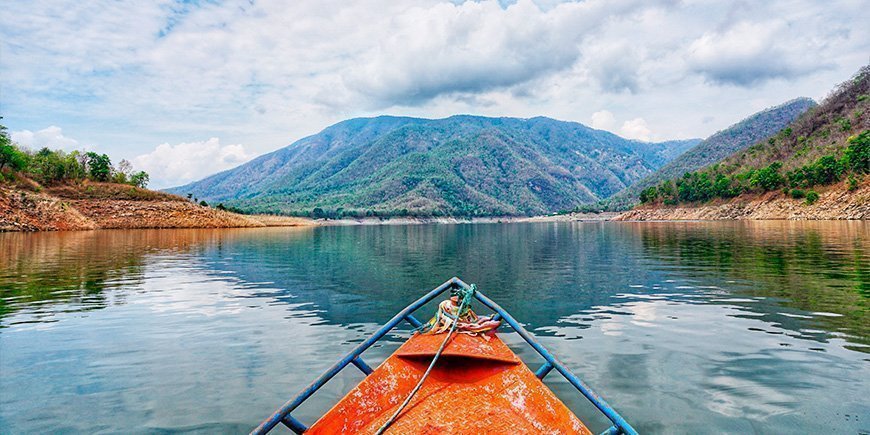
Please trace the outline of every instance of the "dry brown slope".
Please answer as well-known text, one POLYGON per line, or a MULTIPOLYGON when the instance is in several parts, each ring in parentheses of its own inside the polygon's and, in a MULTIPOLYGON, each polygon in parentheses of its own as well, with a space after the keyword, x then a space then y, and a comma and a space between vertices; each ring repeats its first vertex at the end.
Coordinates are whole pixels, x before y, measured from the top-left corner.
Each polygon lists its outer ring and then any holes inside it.
POLYGON ((768 192, 764 194, 745 194, 729 200, 715 200, 703 205, 686 204, 681 206, 642 206, 621 214, 613 219, 621 221, 691 220, 870 220, 870 180, 866 180, 855 190, 849 193, 844 182, 817 189, 820 199, 808 206, 803 199, 794 199, 778 191, 768 192))
POLYGON ((254 218, 195 204, 177 196, 118 184, 88 182, 55 186, 44 189, 28 180, 14 184, 0 185, 0 231, 45 231, 123 228, 203 228, 264 227, 264 223, 254 218))

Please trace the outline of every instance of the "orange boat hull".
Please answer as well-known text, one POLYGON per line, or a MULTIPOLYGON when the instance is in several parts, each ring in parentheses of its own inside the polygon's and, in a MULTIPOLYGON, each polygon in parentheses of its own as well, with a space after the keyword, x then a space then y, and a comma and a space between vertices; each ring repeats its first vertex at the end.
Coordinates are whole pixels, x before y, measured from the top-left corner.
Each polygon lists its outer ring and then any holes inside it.
MULTIPOLYGON (((394 434, 442 434, 520 433, 591 434, 587 428, 520 360, 494 333, 487 337, 458 334, 453 336, 420 390, 386 432, 394 434)), ((306 433, 317 434, 374 434, 395 412, 421 378, 446 335, 415 334, 385 361, 316 422, 306 433)))

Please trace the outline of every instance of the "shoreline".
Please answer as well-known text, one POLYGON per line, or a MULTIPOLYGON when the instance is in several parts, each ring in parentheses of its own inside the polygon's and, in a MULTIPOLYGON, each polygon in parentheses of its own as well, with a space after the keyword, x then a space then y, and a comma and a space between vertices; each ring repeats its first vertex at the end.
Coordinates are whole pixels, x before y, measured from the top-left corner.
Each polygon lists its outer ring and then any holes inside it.
POLYGON ((744 194, 728 200, 719 199, 703 204, 688 204, 671 206, 659 205, 648 205, 640 206, 619 215, 613 220, 638 222, 657 221, 733 221, 760 220, 866 221, 870 219, 870 176, 866 178, 854 191, 849 191, 845 182, 818 187, 819 198, 813 204, 807 204, 805 199, 797 199, 786 195, 780 191, 773 191, 762 194, 744 194))
MULTIPOLYGON (((196 204, 175 196, 144 191, 135 193, 139 195, 153 195, 142 199, 119 196, 115 191, 112 197, 87 197, 81 188, 75 189, 65 186, 36 191, 0 185, 0 232, 72 231, 106 229, 244 228, 341 226, 429 225, 567 222, 603 222, 608 221, 649 222, 805 220, 870 220, 870 179, 866 179, 856 190, 849 192, 843 183, 820 189, 820 199, 811 206, 776 191, 763 194, 745 194, 727 201, 721 200, 699 205, 647 205, 623 212, 579 213, 555 214, 536 216, 506 216, 462 218, 454 217, 374 217, 337 219, 333 220, 263 214, 243 215, 196 204)), ((113 185, 89 184, 110 192, 113 185)))
POLYGON ((596 222, 612 220, 621 213, 615 212, 603 212, 598 214, 592 213, 573 213, 557 215, 550 215, 523 217, 504 216, 498 217, 474 217, 468 218, 446 217, 401 217, 383 218, 370 217, 355 219, 339 219, 333 220, 302 218, 296 218, 306 220, 317 226, 369 226, 392 225, 415 225, 438 224, 487 224, 510 223, 547 222, 596 222))

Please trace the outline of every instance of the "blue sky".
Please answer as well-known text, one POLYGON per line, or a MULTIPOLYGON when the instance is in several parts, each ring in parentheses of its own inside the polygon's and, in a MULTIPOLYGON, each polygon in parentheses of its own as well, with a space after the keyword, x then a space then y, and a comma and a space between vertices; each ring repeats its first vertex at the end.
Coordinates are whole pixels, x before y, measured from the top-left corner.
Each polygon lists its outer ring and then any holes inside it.
POLYGON ((758 110, 802 95, 818 99, 870 60, 869 15, 865 1, 816 1, 746 2, 626 0, 548 1, 328 1, 10 1, 0 16, 0 111, 15 140, 30 147, 85 148, 106 152, 152 174, 152 186, 162 188, 194 180, 281 147, 345 118, 386 114, 433 117, 464 113, 494 116, 546 116, 579 122, 643 141, 706 136, 758 110))

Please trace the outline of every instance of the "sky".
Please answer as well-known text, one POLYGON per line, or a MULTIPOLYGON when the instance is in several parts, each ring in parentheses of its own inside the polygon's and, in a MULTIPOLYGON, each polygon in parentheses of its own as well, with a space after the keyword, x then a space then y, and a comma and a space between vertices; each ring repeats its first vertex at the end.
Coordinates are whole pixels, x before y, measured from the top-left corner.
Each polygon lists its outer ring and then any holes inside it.
POLYGON ((149 171, 154 189, 179 185, 243 163, 348 118, 386 114, 438 118, 458 114, 524 117, 544 116, 581 123, 634 139, 652 141, 708 136, 757 111, 803 95, 818 100, 870 61, 870 11, 865 0, 801 1, 592 0, 563 2, 550 0, 487 1, 381 0, 114 1, 6 0, 0 18, 0 113, 14 140, 25 147, 93 150, 131 161, 135 169, 149 171))

